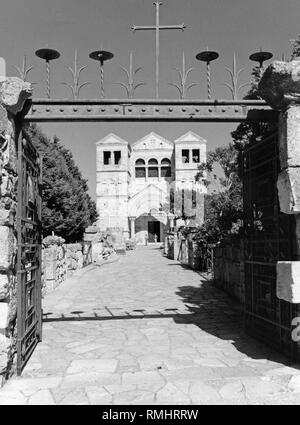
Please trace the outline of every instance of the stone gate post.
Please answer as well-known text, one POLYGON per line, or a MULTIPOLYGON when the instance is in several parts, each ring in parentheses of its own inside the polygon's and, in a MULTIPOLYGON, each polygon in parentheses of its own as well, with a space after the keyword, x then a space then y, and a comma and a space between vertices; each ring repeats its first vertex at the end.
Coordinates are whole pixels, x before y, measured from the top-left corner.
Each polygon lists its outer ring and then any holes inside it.
POLYGON ((277 182, 278 195, 280 208, 282 213, 295 215, 296 249, 297 256, 294 261, 278 261, 277 266, 277 297, 291 303, 300 303, 300 58, 289 62, 275 61, 265 70, 259 85, 259 90, 261 95, 268 103, 271 107, 280 111, 279 120, 279 149, 280 171, 277 182))
POLYGON ((15 365, 16 343, 16 315, 17 311, 16 286, 16 258, 17 248, 16 239, 17 229, 16 220, 17 198, 17 149, 18 129, 16 123, 18 114, 23 108, 25 100, 31 96, 31 86, 18 78, 12 77, 0 82, 0 386, 8 376, 14 372, 15 365))

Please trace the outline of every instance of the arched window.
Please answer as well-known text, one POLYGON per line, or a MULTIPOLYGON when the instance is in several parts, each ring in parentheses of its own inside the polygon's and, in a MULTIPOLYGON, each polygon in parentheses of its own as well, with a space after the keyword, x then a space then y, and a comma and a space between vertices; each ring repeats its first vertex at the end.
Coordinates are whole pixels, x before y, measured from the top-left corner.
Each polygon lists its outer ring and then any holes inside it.
POLYGON ((148 162, 148 177, 151 178, 158 178, 159 174, 158 167, 158 161, 154 158, 150 158, 148 162))
POLYGON ((163 158, 161 162, 161 177, 171 177, 171 163, 170 159, 167 158, 163 158))
POLYGON ((146 172, 145 161, 142 159, 137 159, 135 163, 135 177, 138 178, 145 178, 146 176, 146 172))
POLYGON ((158 165, 158 161, 154 158, 150 158, 152 159, 149 159, 148 164, 149 165, 158 165))

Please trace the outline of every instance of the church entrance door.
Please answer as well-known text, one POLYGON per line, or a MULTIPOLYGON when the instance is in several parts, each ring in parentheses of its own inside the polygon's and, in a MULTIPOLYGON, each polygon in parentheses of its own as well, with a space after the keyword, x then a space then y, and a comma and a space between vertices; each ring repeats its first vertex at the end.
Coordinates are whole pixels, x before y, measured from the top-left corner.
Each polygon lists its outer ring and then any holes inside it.
POLYGON ((160 242, 160 222, 158 221, 149 221, 148 224, 148 242, 150 243, 154 243, 155 241, 155 234, 157 237, 157 242, 160 242))

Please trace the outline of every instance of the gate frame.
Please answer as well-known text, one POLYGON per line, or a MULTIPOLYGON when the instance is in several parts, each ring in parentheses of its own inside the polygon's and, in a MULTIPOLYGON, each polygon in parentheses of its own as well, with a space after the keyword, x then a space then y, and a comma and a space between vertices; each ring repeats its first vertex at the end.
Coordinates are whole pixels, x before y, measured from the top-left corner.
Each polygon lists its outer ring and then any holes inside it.
POLYGON ((136 121, 143 122, 149 121, 154 122, 240 122, 246 119, 253 121, 258 121, 267 122, 277 120, 278 115, 278 111, 271 108, 265 101, 245 100, 238 101, 216 100, 141 100, 107 99, 95 100, 68 100, 64 99, 60 100, 29 99, 26 102, 22 112, 20 115, 22 123, 39 122, 88 122, 92 121, 101 122, 113 121, 126 122, 136 121))
MULTIPOLYGON (((37 122, 105 122, 109 121, 128 122, 136 121, 143 122, 216 122, 239 122, 249 119, 253 121, 261 121, 268 122, 277 120, 277 112, 273 110, 262 100, 242 100, 238 101, 218 100, 168 100, 164 99, 134 100, 113 99, 87 100, 70 100, 28 99, 25 103, 23 110, 19 115, 20 119, 20 138, 22 138, 22 128, 24 123, 37 122)), ((19 321, 23 319, 21 315, 21 294, 19 283, 18 302, 19 321)), ((20 345, 18 345, 18 359, 21 357, 20 345)), ((18 375, 23 371, 18 362, 18 375)), ((42 315, 39 327, 42 328, 42 315)), ((18 271, 20 266, 20 261, 18 257, 18 271)), ((40 328, 40 336, 42 331, 40 328)))
POLYGON ((24 368, 35 349, 36 345, 42 340, 42 252, 41 240, 42 236, 41 219, 41 214, 42 198, 41 193, 42 171, 41 157, 30 141, 23 137, 22 123, 16 120, 17 130, 16 129, 17 151, 18 187, 17 206, 17 375, 21 375, 24 368), (24 347, 28 330, 26 327, 26 322, 27 298, 24 294, 26 285, 23 280, 22 275, 26 274, 26 268, 22 268, 22 255, 25 243, 22 240, 22 232, 23 228, 22 223, 24 220, 23 211, 28 193, 23 191, 24 182, 23 178, 24 169, 30 161, 24 153, 26 147, 23 143, 29 144, 31 149, 34 151, 38 160, 35 164, 37 176, 35 184, 38 191, 37 196, 36 218, 37 222, 31 226, 36 226, 37 242, 31 245, 36 245, 35 260, 37 261, 34 278, 29 280, 34 280, 34 318, 35 324, 31 324, 34 337, 30 345, 30 348, 24 347))
MULTIPOLYGON (((287 342, 287 333, 292 333, 292 318, 300 315, 300 305, 295 303, 289 303, 278 297, 276 293, 276 266, 279 261, 292 261, 297 259, 297 251, 295 225, 295 221, 294 216, 282 213, 279 206, 278 191, 275 196, 275 188, 277 180, 273 181, 273 175, 277 178, 280 171, 279 156, 279 142, 280 132, 278 128, 265 136, 254 144, 245 148, 243 152, 244 175, 248 175, 246 179, 243 178, 243 204, 247 203, 253 206, 253 175, 255 175, 255 169, 262 167, 266 164, 271 163, 273 187, 269 189, 274 193, 273 202, 274 211, 273 218, 277 221, 274 224, 275 230, 274 235, 277 258, 273 262, 271 257, 268 261, 258 261, 246 255, 246 250, 250 244, 252 254, 252 239, 255 233, 250 231, 250 236, 248 239, 246 228, 244 228, 244 250, 245 288, 245 319, 246 331, 251 335, 258 339, 262 340, 269 345, 276 348, 283 353, 291 360, 299 360, 300 346, 297 342, 291 339, 287 342), (262 275, 263 279, 273 279, 272 274, 275 268, 275 277, 274 298, 277 302, 273 304, 271 299, 269 307, 274 312, 279 319, 276 321, 254 311, 257 306, 255 300, 254 289, 258 290, 259 284, 259 280, 255 285, 254 280, 254 266, 266 266, 274 269, 269 276, 262 275), (252 164, 245 165, 251 153, 257 149, 266 148, 268 141, 271 141, 273 152, 265 161, 252 164), (287 246, 285 251, 280 250, 278 245, 282 239, 279 239, 278 233, 280 229, 279 223, 280 217, 284 217, 284 222, 288 230, 287 246), (259 332, 256 331, 255 322, 265 322, 265 326, 271 326, 274 334, 277 334, 277 339, 266 334, 263 329, 259 332), (251 301, 247 303, 247 292, 248 286, 251 286, 251 301), (251 268, 251 272, 248 277, 251 277, 251 283, 247 282, 247 275, 246 271, 249 265, 251 268)), ((251 220, 245 213, 250 211, 244 207, 244 224, 253 222, 254 218, 251 220)), ((262 239, 261 244, 265 244, 262 239)))

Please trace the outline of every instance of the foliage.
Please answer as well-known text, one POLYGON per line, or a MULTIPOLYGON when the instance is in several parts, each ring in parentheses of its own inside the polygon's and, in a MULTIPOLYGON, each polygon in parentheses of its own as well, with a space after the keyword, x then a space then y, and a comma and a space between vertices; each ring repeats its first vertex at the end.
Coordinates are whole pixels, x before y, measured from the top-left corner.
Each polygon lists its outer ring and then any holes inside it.
MULTIPOLYGON (((229 146, 219 147, 214 151, 208 153, 207 160, 207 164, 202 164, 199 168, 198 179, 203 178, 206 182, 206 186, 210 183, 206 175, 212 172, 213 164, 217 162, 221 167, 224 173, 224 177, 218 177, 219 183, 219 191, 207 196, 205 204, 205 221, 197 233, 195 237, 199 245, 210 244, 220 242, 230 234, 238 234, 243 223, 242 179, 243 167, 243 161, 242 152, 246 145, 257 142, 257 140, 272 130, 272 124, 261 122, 245 120, 231 134, 234 141, 229 146)), ((263 72, 262 68, 257 66, 253 68, 252 73, 249 90, 244 99, 260 99, 258 88, 258 84, 263 72)))
POLYGON ((238 232, 241 224, 242 214, 242 183, 239 177, 237 163, 238 152, 231 142, 228 146, 219 147, 207 154, 207 163, 200 165, 198 174, 196 175, 197 180, 204 179, 205 183, 208 187, 211 183, 210 176, 212 172, 214 163, 218 163, 221 166, 224 176, 216 176, 218 182, 219 190, 205 196, 204 213, 204 223, 193 237, 199 246, 206 246, 209 244, 215 244, 219 242, 229 234, 234 232, 238 232))
POLYGON ((175 220, 181 219, 185 221, 186 224, 192 220, 196 217, 196 207, 193 201, 193 197, 197 195, 196 191, 189 189, 181 189, 179 188, 175 190, 171 188, 170 191, 170 195, 168 201, 161 206, 161 210, 167 213, 170 213, 174 215, 175 220))
POLYGON ((44 235, 48 235, 53 232, 57 235, 63 237, 67 243, 81 240, 86 227, 92 224, 97 219, 96 205, 89 196, 87 182, 83 177, 73 158, 72 153, 61 144, 60 140, 56 137, 51 140, 47 138, 40 128, 35 125, 30 125, 27 129, 27 133, 42 157, 42 225, 44 235))
MULTIPOLYGON (((242 153, 246 146, 251 145, 255 143, 263 138, 277 129, 277 123, 273 123, 261 121, 254 121, 246 119, 245 121, 241 122, 235 130, 231 134, 233 141, 234 146, 238 153, 237 156, 237 170, 241 179, 243 170, 243 158, 242 153)), ((252 70, 251 76, 250 89, 243 99, 250 100, 259 100, 261 99, 258 88, 259 82, 265 70, 264 67, 255 66, 252 70)))
POLYGON ((236 181, 237 177, 237 151, 232 143, 230 143, 229 146, 224 146, 218 147, 213 151, 208 151, 206 163, 202 163, 199 167, 199 171, 196 176, 196 181, 202 180, 204 184, 208 187, 211 182, 212 173, 214 164, 217 163, 221 166, 225 177, 219 176, 220 177, 214 176, 214 178, 219 180, 219 184, 220 190, 229 190, 236 181))
MULTIPOLYGON (((201 164, 196 178, 203 180, 204 184, 209 187, 211 180, 209 180, 209 175, 212 171, 214 162, 219 163, 224 173, 224 178, 219 178, 219 191, 207 196, 205 200, 205 219, 204 223, 198 230, 194 237, 199 246, 206 246, 220 241, 229 234, 238 234, 243 223, 242 218, 243 213, 242 194, 243 154, 242 153, 246 146, 256 143, 269 134, 277 130, 277 123, 271 123, 259 121, 253 121, 246 119, 231 133, 234 142, 227 147, 218 148, 214 151, 208 153, 206 164, 201 164)), ((258 88, 259 82, 264 71, 263 67, 255 66, 252 71, 249 91, 245 95, 244 99, 252 100, 261 99, 258 88)), ((291 60, 300 57, 300 34, 297 39, 292 41, 292 51, 291 60)), ((256 220, 255 224, 259 230, 260 225, 260 221, 256 220)))
POLYGON ((292 60, 300 57, 300 35, 298 35, 296 40, 291 40, 292 48, 292 53, 291 58, 292 60))
POLYGON ((60 246, 64 244, 65 243, 65 239, 59 236, 51 235, 49 235, 43 239, 43 245, 46 247, 48 247, 52 245, 56 245, 60 246))

